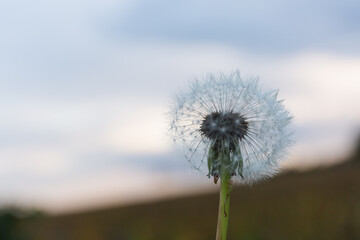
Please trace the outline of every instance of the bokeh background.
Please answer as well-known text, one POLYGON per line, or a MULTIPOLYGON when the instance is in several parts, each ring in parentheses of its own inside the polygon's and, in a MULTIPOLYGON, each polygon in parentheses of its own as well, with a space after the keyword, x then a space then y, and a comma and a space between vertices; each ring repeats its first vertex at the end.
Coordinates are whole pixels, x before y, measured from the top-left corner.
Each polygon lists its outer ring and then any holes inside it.
POLYGON ((303 173, 289 173, 252 189, 235 190, 232 207, 235 211, 229 230, 233 240, 241 235, 247 239, 321 239, 358 239, 360 222, 359 192, 355 186, 359 174, 358 165, 351 165, 349 159, 356 160, 356 140, 360 132, 360 4, 359 0, 309 1, 262 0, 248 1, 205 1, 81 0, 48 1, 2 0, 0 4, 0 195, 2 239, 40 239, 213 239, 216 223, 217 187, 209 179, 189 169, 180 151, 173 146, 167 134, 167 111, 173 94, 196 77, 200 78, 209 73, 240 71, 243 77, 258 75, 265 89, 280 88, 279 96, 295 117, 293 125, 295 143, 284 162, 284 172, 299 171, 303 173), (305 222, 302 228, 280 227, 288 222, 286 217, 292 217, 294 223, 305 222), (90 224, 81 226, 63 224, 77 220, 82 222, 96 215, 90 224), (105 235, 102 230, 91 233, 90 229, 104 229, 95 222, 114 227, 105 235), (312 213, 325 202, 331 204, 320 213, 312 213), (13 228, 20 221, 22 235, 15 234, 13 228), (94 209, 113 208, 118 210, 98 213, 94 209), (324 219, 346 219, 340 222, 327 223, 324 219), (240 217, 245 210, 249 212, 245 220, 240 217), (49 233, 40 235, 45 225, 49 233), (208 208, 201 208, 204 202, 211 204, 208 208), (186 220, 180 217, 189 210, 186 220), (113 219, 109 212, 117 213, 113 219), (130 221, 128 216, 138 216, 130 221), (283 202, 289 203, 281 209, 283 202), (172 233, 165 229, 175 229, 172 233), (280 207, 275 211, 273 205, 280 207))

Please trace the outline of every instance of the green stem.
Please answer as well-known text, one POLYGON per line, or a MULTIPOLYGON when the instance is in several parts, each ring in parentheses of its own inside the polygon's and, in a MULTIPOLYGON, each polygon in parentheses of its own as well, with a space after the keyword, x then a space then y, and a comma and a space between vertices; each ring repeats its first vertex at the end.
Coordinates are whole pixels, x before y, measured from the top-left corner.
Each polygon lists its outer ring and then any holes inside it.
POLYGON ((228 169, 222 169, 220 177, 221 186, 220 195, 219 207, 218 220, 216 239, 217 240, 226 240, 227 236, 227 232, 229 215, 230 195, 232 184, 230 173, 228 169))

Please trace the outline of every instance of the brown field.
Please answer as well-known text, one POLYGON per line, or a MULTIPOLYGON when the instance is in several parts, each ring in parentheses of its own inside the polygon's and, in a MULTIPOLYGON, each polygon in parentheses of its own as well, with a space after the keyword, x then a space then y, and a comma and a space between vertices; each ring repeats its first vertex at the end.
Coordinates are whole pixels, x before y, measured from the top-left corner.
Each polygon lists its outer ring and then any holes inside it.
MULTIPOLYGON (((264 240, 268 239, 285 240, 324 239, 329 240, 360 239, 360 165, 347 163, 330 168, 301 173, 287 173, 253 187, 238 187, 234 189, 231 197, 230 216, 228 239, 264 240)), ((119 207, 61 216, 48 216, 24 219, 15 227, 19 236, 8 239, 50 240, 210 240, 215 238, 218 204, 218 194, 209 194, 200 196, 189 197, 131 206, 119 207)))

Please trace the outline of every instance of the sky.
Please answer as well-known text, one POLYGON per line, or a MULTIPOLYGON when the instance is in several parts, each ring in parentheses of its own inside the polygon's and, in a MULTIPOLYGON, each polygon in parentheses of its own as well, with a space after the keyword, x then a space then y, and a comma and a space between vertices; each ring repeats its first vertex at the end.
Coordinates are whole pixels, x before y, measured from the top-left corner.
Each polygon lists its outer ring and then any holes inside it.
POLYGON ((243 77, 258 76, 266 89, 280 89, 279 96, 294 116, 293 126, 295 142, 284 164, 284 168, 305 168, 329 164, 350 154, 354 140, 360 132, 360 56, 360 2, 355 0, 315 1, 308 0, 292 2, 283 0, 267 1, 193 1, 93 0, 33 1, 1 0, 0 8, 0 204, 16 204, 39 207, 54 214, 110 204, 135 202, 160 197, 207 191, 214 187, 210 179, 189 169, 181 153, 169 141, 166 113, 173 94, 193 79, 210 73, 240 71, 243 77))

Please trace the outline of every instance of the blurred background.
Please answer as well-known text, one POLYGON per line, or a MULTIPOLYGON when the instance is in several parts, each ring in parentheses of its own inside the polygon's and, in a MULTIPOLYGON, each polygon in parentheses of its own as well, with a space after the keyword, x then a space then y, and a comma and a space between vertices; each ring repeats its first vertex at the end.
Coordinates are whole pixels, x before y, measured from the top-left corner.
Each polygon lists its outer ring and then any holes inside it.
POLYGON ((78 0, 49 1, 1 0, 0 5, 0 209, 0 239, 195 239, 215 239, 218 189, 210 179, 190 169, 180 151, 171 144, 167 131, 167 111, 173 93, 184 87, 192 79, 221 71, 226 73, 239 69, 243 77, 258 75, 265 89, 280 88, 279 96, 295 117, 293 125, 295 143, 284 162, 284 174, 268 182, 251 187, 236 188, 232 197, 229 239, 360 239, 360 192, 358 188, 360 169, 358 164, 360 143, 356 141, 360 133, 360 6, 359 0, 309 1, 262 0, 248 1, 208 1, 78 0))

